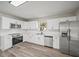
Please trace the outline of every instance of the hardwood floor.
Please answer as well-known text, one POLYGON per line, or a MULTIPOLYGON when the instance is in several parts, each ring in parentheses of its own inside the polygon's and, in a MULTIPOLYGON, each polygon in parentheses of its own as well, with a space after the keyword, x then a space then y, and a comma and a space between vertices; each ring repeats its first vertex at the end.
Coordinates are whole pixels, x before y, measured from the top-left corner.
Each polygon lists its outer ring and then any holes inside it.
POLYGON ((12 48, 6 50, 2 52, 0 52, 1 53, 1 57, 71 57, 68 55, 62 54, 61 52, 55 49, 42 46, 30 43, 26 42, 22 42, 16 45, 12 48))

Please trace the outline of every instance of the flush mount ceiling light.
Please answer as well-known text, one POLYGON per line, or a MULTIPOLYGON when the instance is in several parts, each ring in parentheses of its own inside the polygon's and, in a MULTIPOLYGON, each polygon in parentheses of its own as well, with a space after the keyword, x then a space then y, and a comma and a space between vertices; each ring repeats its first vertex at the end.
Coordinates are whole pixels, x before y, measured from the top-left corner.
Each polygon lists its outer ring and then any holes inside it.
POLYGON ((12 5, 17 7, 18 6, 24 3, 25 2, 27 1, 10 1, 10 5, 11 3, 12 5))

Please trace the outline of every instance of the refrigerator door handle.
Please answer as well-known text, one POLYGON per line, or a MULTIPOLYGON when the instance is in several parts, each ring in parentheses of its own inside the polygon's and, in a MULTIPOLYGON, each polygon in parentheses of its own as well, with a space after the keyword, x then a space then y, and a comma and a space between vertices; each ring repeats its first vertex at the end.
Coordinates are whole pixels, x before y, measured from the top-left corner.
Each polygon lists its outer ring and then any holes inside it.
POLYGON ((67 40, 70 41, 70 31, 72 30, 68 29, 67 34, 67 40))

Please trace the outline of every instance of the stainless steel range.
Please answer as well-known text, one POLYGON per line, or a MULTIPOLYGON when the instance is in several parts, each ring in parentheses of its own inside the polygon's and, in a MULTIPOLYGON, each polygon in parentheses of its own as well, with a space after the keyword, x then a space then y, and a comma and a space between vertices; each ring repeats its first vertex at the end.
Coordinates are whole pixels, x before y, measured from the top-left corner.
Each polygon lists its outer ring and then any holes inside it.
POLYGON ((16 45, 18 43, 23 42, 23 35, 22 35, 19 33, 15 33, 11 34, 12 36, 12 46, 16 45))

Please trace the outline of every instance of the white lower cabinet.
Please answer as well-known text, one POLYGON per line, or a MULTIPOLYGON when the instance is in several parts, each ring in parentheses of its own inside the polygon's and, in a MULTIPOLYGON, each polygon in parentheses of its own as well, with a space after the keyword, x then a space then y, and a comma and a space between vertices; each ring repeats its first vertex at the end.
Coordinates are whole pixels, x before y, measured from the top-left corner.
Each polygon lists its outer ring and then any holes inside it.
POLYGON ((27 35, 26 33, 23 38, 23 41, 25 41, 37 44, 42 45, 44 45, 44 36, 42 35, 37 35, 33 33, 29 34, 29 31, 27 35))
POLYGON ((12 47, 12 37, 9 35, 5 35, 7 36, 2 36, 1 39, 1 50, 3 51, 7 49, 12 47))
POLYGON ((37 35, 37 44, 42 45, 44 45, 44 36, 42 35, 37 35))

